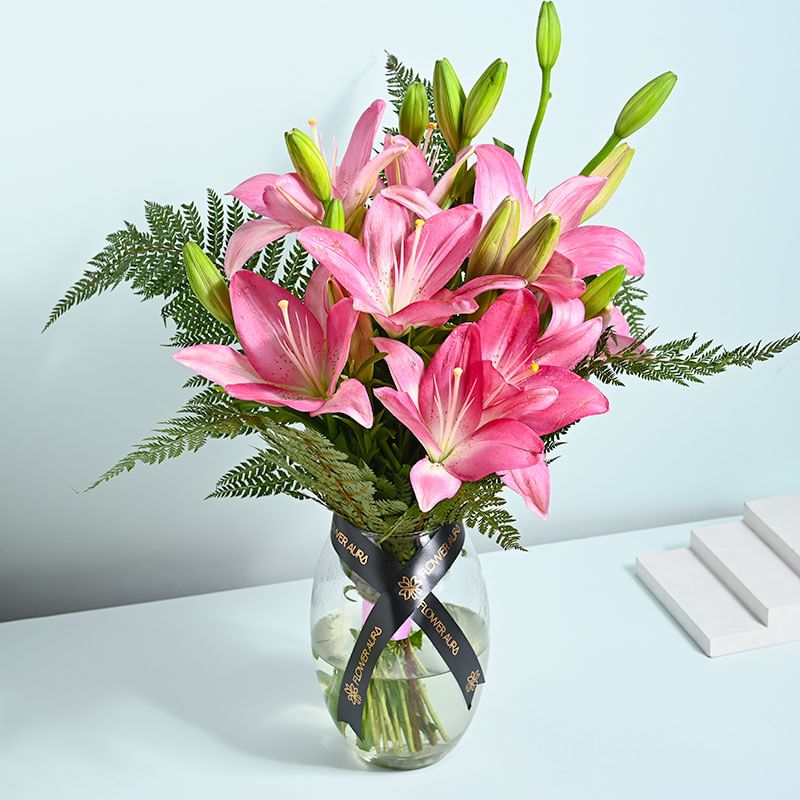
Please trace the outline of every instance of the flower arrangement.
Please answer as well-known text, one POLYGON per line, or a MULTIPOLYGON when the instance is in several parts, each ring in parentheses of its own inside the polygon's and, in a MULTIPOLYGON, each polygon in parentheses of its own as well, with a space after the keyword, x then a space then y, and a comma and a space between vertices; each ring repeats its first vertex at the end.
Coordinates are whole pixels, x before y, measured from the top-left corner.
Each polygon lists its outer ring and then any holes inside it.
MULTIPOLYGON (((278 494, 317 501, 357 528, 374 533, 388 550, 405 535, 462 520, 507 547, 519 547, 520 537, 504 500, 504 487, 520 494, 531 511, 545 517, 549 507, 551 454, 575 423, 609 409, 598 383, 620 384, 628 376, 687 385, 727 369, 767 360, 800 340, 800 335, 728 349, 690 336, 657 345, 643 313, 645 257, 633 238, 619 229, 590 222, 616 192, 635 155, 627 140, 660 111, 677 78, 669 71, 648 82, 623 106, 610 137, 582 169, 537 199, 527 189, 538 134, 546 112, 562 35, 554 5, 544 2, 535 35, 542 90, 522 159, 501 139, 482 138, 503 91, 508 65, 498 58, 466 92, 448 59, 437 60, 430 83, 389 55, 386 68, 396 127, 382 128, 387 103, 375 99, 360 116, 340 159, 311 120, 309 134, 296 128, 285 135, 291 170, 253 175, 230 191, 228 200, 209 190, 204 221, 194 202, 177 207, 146 203, 146 230, 126 222, 52 311, 47 326, 75 305, 125 283, 144 300, 159 300, 163 320, 173 326, 174 358, 194 373, 184 384, 197 392, 175 416, 96 481, 94 486, 142 463, 157 463, 201 448, 209 439, 254 435, 261 439, 257 453, 219 478, 213 497, 260 497, 278 494)), ((406 576, 404 600, 418 596, 406 576)))

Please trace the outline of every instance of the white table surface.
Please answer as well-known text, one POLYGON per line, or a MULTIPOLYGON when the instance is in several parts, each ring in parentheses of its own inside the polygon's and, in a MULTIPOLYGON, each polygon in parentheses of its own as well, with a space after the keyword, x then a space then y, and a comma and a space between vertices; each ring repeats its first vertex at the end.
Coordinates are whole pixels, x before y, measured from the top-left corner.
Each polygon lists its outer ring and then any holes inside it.
POLYGON ((688 544, 690 524, 531 548, 528 553, 493 553, 482 558, 492 605, 492 651, 484 694, 474 723, 452 754, 434 767, 402 774, 365 767, 349 753, 323 708, 310 657, 307 626, 310 580, 0 625, 0 796, 5 800, 139 800, 311 798, 487 798, 597 799, 796 798, 800 795, 797 762, 800 721, 800 645, 793 644, 711 660, 705 657, 632 574, 636 555, 688 544))

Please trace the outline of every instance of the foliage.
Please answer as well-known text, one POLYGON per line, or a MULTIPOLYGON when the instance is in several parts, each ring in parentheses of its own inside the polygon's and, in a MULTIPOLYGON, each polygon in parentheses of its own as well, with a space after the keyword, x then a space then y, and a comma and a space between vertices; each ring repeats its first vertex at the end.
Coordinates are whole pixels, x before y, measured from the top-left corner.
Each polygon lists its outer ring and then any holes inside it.
MULTIPOLYGON (((239 200, 223 201, 217 193, 208 189, 205 225, 196 204, 190 203, 178 207, 150 202, 145 203, 145 230, 127 221, 122 229, 108 235, 106 247, 90 260, 88 268, 51 311, 45 329, 73 307, 120 285, 128 284, 133 292, 143 300, 162 300, 161 316, 165 324, 172 322, 176 329, 167 343, 178 348, 201 343, 233 344, 234 339, 230 331, 207 313, 193 294, 186 278, 182 255, 183 244, 195 240, 213 260, 220 263, 233 232, 249 218, 239 200)), ((246 266, 272 279, 280 272, 280 283, 290 290, 303 292, 310 273, 310 258, 297 243, 286 253, 285 240, 278 240, 251 259, 246 266)))
POLYGON ((697 334, 648 347, 644 344, 653 336, 653 330, 618 353, 609 348, 613 337, 603 337, 594 355, 581 364, 576 371, 585 378, 594 377, 604 383, 623 386, 622 376, 632 376, 651 381, 669 381, 684 386, 694 383, 702 383, 707 377, 721 373, 731 367, 751 367, 755 364, 769 360, 800 341, 800 332, 771 342, 747 344, 728 349, 709 340, 699 343, 697 334))

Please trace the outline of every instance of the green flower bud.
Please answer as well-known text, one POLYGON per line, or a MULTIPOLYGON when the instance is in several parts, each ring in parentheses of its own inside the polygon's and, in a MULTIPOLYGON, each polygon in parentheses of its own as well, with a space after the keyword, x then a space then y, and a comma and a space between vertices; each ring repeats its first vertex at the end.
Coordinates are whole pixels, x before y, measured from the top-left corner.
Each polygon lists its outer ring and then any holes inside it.
POLYGON ((530 284, 537 279, 552 256, 560 234, 561 218, 548 213, 535 222, 513 248, 506 259, 502 272, 504 274, 517 275, 526 279, 530 284))
POLYGON ((598 194, 587 208, 582 217, 581 222, 585 221, 596 214, 606 205, 613 195, 621 182, 632 160, 635 151, 626 144, 622 143, 616 147, 613 151, 590 172, 590 176, 607 178, 606 183, 598 194))
POLYGON ((473 248, 467 267, 467 280, 479 276, 504 273, 503 266, 507 257, 517 240, 520 217, 520 201, 507 196, 498 206, 486 222, 473 248))
POLYGON ((307 134, 300 130, 295 128, 285 134, 285 139, 290 158, 299 176, 306 185, 321 202, 326 203, 331 197, 331 181, 328 167, 318 146, 307 134))
POLYGON ((183 250, 183 258, 189 283, 196 297, 204 307, 216 320, 232 329, 234 325, 228 287, 219 270, 216 266, 196 243, 190 241, 185 244, 183 250))
POLYGON ((538 18, 536 34, 536 45, 538 60, 542 70, 551 70, 556 62, 559 54, 561 43, 561 29, 559 19, 553 2, 546 0, 541 5, 538 18))
POLYGON ((507 73, 507 62, 497 58, 483 73, 478 79, 467 97, 464 105, 462 131, 460 146, 462 147, 470 143, 481 130, 495 111, 504 87, 507 73))
POLYGON ((588 286, 581 299, 585 307, 585 319, 590 319, 600 315, 612 301, 621 287, 626 276, 626 267, 619 265, 596 277, 588 286))
POLYGON ((332 198, 329 203, 326 209, 322 225, 327 228, 338 231, 345 231, 345 215, 343 201, 337 198, 332 198))
POLYGON ((413 82, 407 89, 402 102, 399 113, 399 132, 417 146, 421 140, 429 122, 428 98, 424 85, 419 82, 413 82))
POLYGON ((450 62, 445 58, 436 61, 434 69, 433 84, 434 107, 438 125, 448 145, 453 152, 457 152, 461 145, 462 118, 465 101, 465 94, 461 84, 450 62))
POLYGON ((620 113, 615 125, 614 134, 620 139, 626 138, 649 122, 659 110, 670 94, 677 81, 677 76, 672 72, 668 71, 650 81, 632 96, 625 105, 620 113))

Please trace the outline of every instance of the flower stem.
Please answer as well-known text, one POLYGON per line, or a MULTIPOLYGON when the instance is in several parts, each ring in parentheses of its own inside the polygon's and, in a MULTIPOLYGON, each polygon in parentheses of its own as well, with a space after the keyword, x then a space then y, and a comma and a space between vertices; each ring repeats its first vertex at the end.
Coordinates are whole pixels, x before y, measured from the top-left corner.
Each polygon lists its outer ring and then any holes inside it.
POLYGON ((525 181, 527 182, 529 174, 536 140, 544 118, 547 105, 551 97, 550 86, 551 69, 543 68, 540 96, 537 110, 527 142, 522 169, 522 173, 525 181))
POLYGON ((590 161, 586 165, 582 170, 580 174, 584 176, 588 176, 614 149, 620 143, 621 139, 613 132, 606 143, 590 161))

